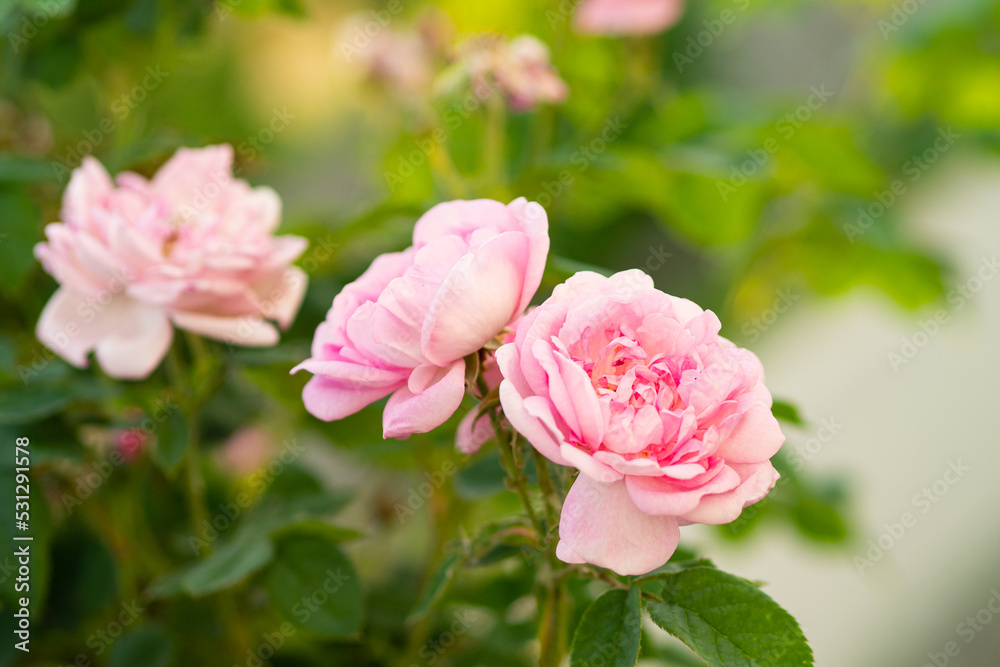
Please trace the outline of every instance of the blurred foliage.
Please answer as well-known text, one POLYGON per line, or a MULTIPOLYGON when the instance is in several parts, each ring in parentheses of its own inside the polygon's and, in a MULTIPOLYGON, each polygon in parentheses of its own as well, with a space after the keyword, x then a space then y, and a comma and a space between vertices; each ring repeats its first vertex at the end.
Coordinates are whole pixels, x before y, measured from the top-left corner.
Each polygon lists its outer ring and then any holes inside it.
MULTIPOLYGON (((483 152, 491 118, 487 106, 459 88, 430 102, 401 101, 375 86, 356 87, 332 46, 335 27, 348 11, 384 9, 385 4, 280 0, 0 0, 0 431, 3 442, 31 438, 32 652, 28 658, 0 646, 0 664, 146 666, 199 664, 348 665, 531 665, 537 614, 533 594, 541 555, 523 544, 514 499, 492 446, 469 460, 454 451, 449 427, 405 442, 381 440, 380 405, 328 425, 307 417, 299 399, 305 377, 289 376, 338 290, 381 252, 406 246, 415 217, 442 198, 526 196, 544 204, 550 216, 553 253, 540 297, 579 268, 643 268, 665 289, 720 312, 728 336, 747 345, 766 332, 784 293, 818 298, 871 287, 902 307, 916 308, 942 297, 948 276, 942 258, 915 243, 899 205, 883 203, 897 182, 907 193, 943 155, 927 156, 942 131, 954 131, 962 151, 996 152, 1000 139, 1000 7, 987 0, 928 3, 912 15, 897 16, 891 1, 692 1, 680 26, 656 38, 614 40, 573 35, 564 2, 439 3, 462 36, 482 31, 535 34, 552 47, 554 61, 572 91, 566 104, 503 117, 504 140, 499 167, 483 152), (128 168, 148 175, 177 147, 221 142, 236 146, 239 176, 275 186, 286 203, 285 229, 311 238, 311 249, 300 263, 311 274, 311 290, 296 324, 273 350, 231 350, 211 343, 206 358, 181 339, 173 353, 187 374, 180 383, 163 367, 146 383, 115 384, 96 370, 73 370, 34 340, 33 327, 54 285, 31 256, 47 222, 58 219, 59 200, 72 168, 91 153, 113 172, 128 168), (235 474, 218 461, 226 442, 248 424, 262 424, 275 438, 312 453, 285 463, 275 450, 257 471, 235 474), (188 456, 203 470, 211 514, 208 525, 191 526, 181 477, 188 456), (134 457, 120 450, 118 435, 150 423, 148 444, 134 457), (771 41, 788 71, 753 56, 771 41), (823 72, 801 76, 796 57, 825 63, 823 72), (328 481, 324 456, 352 471, 328 481), (816 38, 815 53, 796 52, 802 34, 816 38), (728 9, 738 18, 719 32, 717 18, 728 9), (826 32, 839 37, 833 54, 823 54, 826 32), (275 115, 292 116, 287 130, 273 131, 275 115), (203 402, 184 387, 204 387, 203 402)), ((768 523, 790 527, 814 542, 841 545, 851 537, 846 485, 797 468, 784 456, 775 460, 784 478, 773 494, 718 533, 735 540, 768 523)), ((575 582, 566 604, 572 629, 635 617, 639 593, 605 592, 608 583, 575 582)), ((692 659, 644 632, 628 639, 661 665, 689 665, 692 659)), ((415 22, 428 3, 413 0, 393 20, 394 28, 415 22)), ((791 431, 810 428, 790 404, 775 404, 791 431)), ((4 577, 3 630, 11 637, 12 577, 4 577)), ((13 486, 12 456, 0 461, 4 494, 13 486)), ((729 578, 750 604, 770 608, 752 589, 729 578)), ((669 599, 653 613, 658 623, 671 624, 669 599)), ((690 628, 695 641, 711 641, 711 628, 690 628)), ((14 518, 5 514, 0 522, 9 545, 14 518)), ((724 576, 699 565, 689 578, 724 576)))

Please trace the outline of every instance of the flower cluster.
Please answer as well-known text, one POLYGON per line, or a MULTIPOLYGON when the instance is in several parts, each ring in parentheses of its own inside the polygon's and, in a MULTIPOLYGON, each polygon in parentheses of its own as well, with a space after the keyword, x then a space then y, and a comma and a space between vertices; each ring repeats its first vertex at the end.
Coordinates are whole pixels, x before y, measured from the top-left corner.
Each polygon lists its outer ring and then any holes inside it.
MULTIPOLYGON (((489 199, 446 202, 433 207, 416 222, 410 248, 379 256, 359 278, 342 289, 315 333, 310 357, 292 369, 312 374, 302 394, 306 409, 320 420, 340 420, 383 398, 383 438, 404 438, 438 428, 456 414, 468 392, 481 402, 458 423, 456 445, 471 456, 493 437, 504 438, 511 474, 518 472, 511 431, 516 431, 550 463, 578 471, 562 507, 556 556, 568 563, 591 563, 627 575, 646 573, 664 564, 678 547, 680 525, 729 523, 773 488, 779 475, 769 461, 784 442, 757 357, 720 336, 721 322, 712 312, 656 289, 650 276, 633 269, 609 277, 581 271, 556 288, 539 306, 529 308, 542 282, 549 249, 548 217, 541 205, 519 198, 507 204, 489 199)), ((292 265, 307 247, 304 238, 274 236, 282 208, 275 192, 232 178, 233 154, 229 145, 180 150, 150 179, 128 172, 113 180, 98 162, 88 157, 69 182, 59 223, 50 224, 35 254, 61 285, 39 318, 37 337, 74 365, 87 366, 91 350, 108 375, 135 380, 150 375, 170 348, 174 328, 241 345, 272 345, 297 314, 307 285, 306 275, 292 265)), ((370 21, 345 28, 345 57, 360 57, 369 74, 406 95, 422 95, 432 87, 435 60, 453 60, 453 71, 483 99, 498 91, 514 111, 565 100, 569 91, 551 63, 548 48, 532 36, 469 39, 455 54, 443 55, 443 27, 428 21, 422 34, 397 32, 370 21)), ((652 33, 671 27, 681 16, 684 0, 583 0, 575 18, 578 30, 602 34, 652 33)), ((229 469, 250 470, 271 446, 266 431, 246 430, 222 451, 229 469)), ((125 432, 119 447, 137 456, 146 440, 125 432)))
POLYGON ((505 97, 512 110, 525 111, 543 103, 553 104, 563 102, 568 95, 568 88, 551 63, 549 49, 543 42, 530 35, 522 35, 509 40, 493 36, 485 36, 470 41, 462 47, 459 61, 463 71, 469 78, 478 97, 482 99, 488 97, 492 89, 499 90, 505 97))
MULTIPOLYGON (((779 478, 769 460, 785 440, 773 415, 759 359, 718 335, 721 325, 714 313, 655 289, 651 278, 637 269, 606 277, 585 271, 574 275, 538 307, 524 311, 539 285, 549 245, 545 212, 539 205, 519 199, 506 206, 490 200, 448 202, 435 207, 416 223, 413 248, 378 257, 369 270, 337 296, 326 321, 317 329, 312 358, 297 367, 315 373, 303 394, 308 411, 325 420, 340 419, 389 394, 383 417, 384 436, 397 438, 437 428, 458 410, 466 387, 466 357, 488 346, 501 345, 481 371, 485 386, 498 389, 503 417, 551 462, 580 470, 563 506, 557 556, 568 563, 593 563, 626 574, 646 573, 665 563, 678 545, 679 526, 692 523, 719 524, 734 521, 746 505, 759 501, 779 478)), ((471 454, 493 435, 490 420, 473 410, 459 424, 457 445, 471 454)))

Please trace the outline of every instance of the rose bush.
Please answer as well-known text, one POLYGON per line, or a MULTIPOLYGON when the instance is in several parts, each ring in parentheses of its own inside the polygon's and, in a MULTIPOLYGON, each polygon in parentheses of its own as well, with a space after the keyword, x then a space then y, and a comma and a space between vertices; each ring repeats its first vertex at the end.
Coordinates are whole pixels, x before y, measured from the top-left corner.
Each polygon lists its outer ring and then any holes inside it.
POLYGON ((584 33, 606 35, 651 34, 667 30, 678 22, 683 14, 685 0, 583 0, 578 7, 574 16, 574 24, 577 30, 584 33))
POLYGON ((561 518, 557 557, 568 563, 592 563, 625 574, 643 574, 665 563, 678 545, 680 524, 722 524, 736 520, 744 507, 761 499, 774 485, 779 476, 769 461, 785 439, 770 410, 772 399, 763 382, 763 371, 757 356, 719 336, 720 324, 714 313, 655 289, 651 277, 635 269, 606 277, 585 271, 573 276, 518 324, 515 340, 498 349, 497 360, 504 378, 499 395, 507 420, 552 462, 581 471, 566 497, 561 518))
POLYGON ((281 201, 271 188, 254 188, 231 176, 233 154, 231 146, 221 145, 198 149, 181 149, 149 180, 135 173, 121 173, 114 183, 100 163, 88 156, 73 175, 62 202, 61 221, 46 227, 47 240, 35 247, 36 256, 61 285, 44 310, 37 326, 37 338, 67 361, 79 367, 87 367, 89 351, 95 350, 98 363, 111 377, 141 380, 153 371, 170 348, 174 326, 205 336, 247 346, 268 346, 278 342, 278 331, 269 319, 286 329, 295 317, 307 287, 306 274, 290 264, 305 251, 307 240, 293 236, 273 237, 281 216, 281 201))
POLYGON ((378 257, 364 274, 337 294, 326 320, 317 327, 311 357, 292 371, 306 370, 314 374, 303 393, 307 411, 326 421, 338 420, 391 393, 383 415, 383 437, 396 438, 429 431, 445 422, 458 408, 465 391, 465 356, 476 352, 522 314, 540 284, 549 246, 547 218, 543 207, 520 198, 507 205, 492 200, 456 201, 435 206, 417 221, 410 249, 378 257))

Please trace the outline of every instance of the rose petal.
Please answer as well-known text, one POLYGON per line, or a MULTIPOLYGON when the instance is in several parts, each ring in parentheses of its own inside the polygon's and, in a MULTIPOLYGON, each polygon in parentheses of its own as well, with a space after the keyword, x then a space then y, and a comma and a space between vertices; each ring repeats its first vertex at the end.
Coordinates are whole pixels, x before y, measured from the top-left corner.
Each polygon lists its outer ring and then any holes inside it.
POLYGON ((308 412, 321 420, 332 421, 342 419, 358 411, 398 389, 405 379, 396 384, 372 385, 367 386, 316 374, 307 384, 303 391, 303 401, 308 412))
MULTIPOLYGON (((520 396, 512 382, 506 379, 500 383, 499 395, 505 416, 514 428, 536 449, 544 456, 555 463, 562 465, 568 464, 559 451, 562 440, 558 430, 553 427, 547 428, 539 418, 529 414, 526 404, 527 399, 520 396)), ((537 399, 546 400, 540 397, 527 397, 537 399)))
POLYGON ((775 485, 780 476, 769 461, 756 464, 736 464, 731 467, 739 474, 742 481, 738 487, 727 493, 705 495, 696 507, 679 517, 687 522, 717 525, 729 523, 737 519, 744 508, 761 500, 775 485))
POLYGON ((715 493, 721 493, 735 489, 741 482, 739 475, 732 468, 722 465, 717 472, 710 471, 705 475, 706 481, 695 478, 695 482, 683 482, 664 477, 648 477, 628 476, 626 481, 629 494, 638 507, 650 514, 673 516, 682 516, 696 508, 704 496, 715 493))
POLYGON ((178 328, 231 344, 250 347, 275 346, 279 340, 279 333, 274 326, 257 315, 251 315, 239 317, 224 317, 208 314, 179 311, 173 311, 170 316, 174 323, 178 328))
POLYGON ((785 437, 771 411, 772 400, 769 392, 761 383, 756 388, 757 401, 744 415, 728 438, 722 441, 715 455, 731 463, 756 463, 768 460, 775 455, 785 441, 785 437))
POLYGON ((163 311, 123 297, 114 301, 107 314, 101 314, 108 319, 105 325, 113 332, 102 337, 96 346, 96 357, 102 369, 110 376, 122 379, 140 380, 149 376, 160 363, 170 348, 173 336, 173 329, 169 319, 163 311))
POLYGON ((517 310, 522 292, 529 250, 528 239, 522 234, 507 232, 485 243, 474 255, 470 254, 460 259, 448 275, 433 301, 421 332, 421 347, 426 358, 433 363, 442 365, 476 351, 496 335, 519 314, 517 310))
POLYGON ((407 438, 410 434, 428 432, 439 426, 449 419, 460 406, 465 390, 465 359, 459 359, 447 367, 441 369, 437 376, 419 393, 414 393, 406 386, 401 387, 392 394, 383 413, 383 438, 407 438))
POLYGON ((479 451, 484 444, 496 436, 490 416, 486 414, 479 414, 478 406, 464 416, 456 432, 456 448, 465 455, 472 455, 479 451))
POLYGON ((611 569, 621 575, 637 575, 644 574, 666 563, 677 547, 679 540, 678 520, 668 516, 655 516, 644 513, 633 503, 623 481, 603 484, 581 474, 576 480, 567 495, 562 511, 559 529, 560 540, 557 546, 557 556, 566 563, 584 562, 611 569))

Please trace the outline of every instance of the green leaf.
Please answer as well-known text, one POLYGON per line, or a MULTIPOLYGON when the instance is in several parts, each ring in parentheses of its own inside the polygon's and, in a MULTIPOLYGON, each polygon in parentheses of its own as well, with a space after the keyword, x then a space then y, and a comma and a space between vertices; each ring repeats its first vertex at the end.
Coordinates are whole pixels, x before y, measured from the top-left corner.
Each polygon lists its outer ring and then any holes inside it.
POLYGON ((453 551, 444 557, 427 580, 408 619, 411 622, 421 619, 437 604, 444 595, 464 561, 464 554, 458 551, 453 551))
POLYGON ((0 156, 0 182, 17 182, 21 183, 36 182, 48 182, 57 180, 55 172, 46 161, 11 154, 0 156))
POLYGON ((640 587, 634 586, 627 591, 618 589, 609 591, 593 602, 584 613, 575 633, 571 651, 571 667, 634 667, 639 655, 641 627, 640 587))
POLYGON ((74 396, 68 388, 27 387, 0 393, 0 424, 26 424, 40 420, 60 412, 74 400, 74 396))
POLYGON ((840 543, 846 540, 849 536, 849 530, 846 522, 836 506, 805 494, 803 494, 798 503, 792 509, 792 520, 801 533, 808 538, 817 542, 840 543))
POLYGON ((145 667, 168 667, 171 661, 174 648, 173 643, 163 630, 156 626, 147 626, 123 635, 113 644, 107 662, 108 667, 134 667, 138 665, 145 667))
POLYGON ((266 573, 265 585, 273 605, 284 618, 318 635, 334 638, 354 638, 359 634, 363 617, 361 587, 353 566, 337 544, 339 535, 335 529, 316 522, 288 527, 275 537, 275 560, 266 573))
MULTIPOLYGON (((23 492, 16 489, 17 479, 14 451, 15 441, 23 433, 8 429, 0 428, 0 440, 10 453, 0 465, 0 494, 11 499, 11 510, 0 514, 0 540, 9 545, 31 545, 31 568, 27 584, 30 588, 29 607, 33 617, 42 615, 49 588, 51 573, 51 552, 50 545, 53 537, 55 524, 39 471, 34 470, 29 475, 29 493, 30 513, 27 532, 17 529, 13 501, 15 494, 23 492), (17 542, 14 537, 32 536, 32 542, 17 542)), ((5 609, 16 608, 22 595, 15 591, 14 580, 17 564, 16 560, 12 555, 6 563, 0 557, 0 565, 13 566, 6 585, 0 587, 0 596, 5 609)), ((34 451, 36 445, 33 440, 29 447, 32 466, 37 462, 34 451)))
POLYGON ((463 500, 473 501, 491 497, 507 489, 506 484, 506 472, 501 463, 498 452, 494 449, 490 449, 460 470, 454 477, 453 486, 456 495, 463 500))
POLYGON ((153 598, 171 597, 183 593, 196 597, 201 597, 235 586, 266 566, 275 557, 274 548, 265 535, 244 531, 238 533, 232 538, 221 543, 216 550, 206 557, 155 581, 146 592, 153 598))
POLYGON ((699 174, 681 172, 675 175, 664 210, 664 224, 699 245, 708 246, 729 244, 744 240, 751 234, 756 227, 765 199, 764 187, 759 182, 749 181, 741 185, 735 185, 724 177, 716 178, 699 174))
POLYGON ((814 665, 812 652, 795 619, 752 583, 730 574, 708 567, 695 567, 667 577, 658 594, 664 602, 650 602, 648 608, 653 622, 685 643, 711 667, 797 667, 814 665))
POLYGON ((788 422, 792 424, 801 426, 805 423, 796 406, 788 402, 778 400, 774 400, 772 406, 772 413, 776 419, 788 422))
POLYGON ((284 468, 273 480, 265 495, 247 519, 248 528, 273 535, 294 524, 306 523, 326 526, 327 532, 338 531, 338 541, 345 541, 360 536, 356 531, 333 527, 321 522, 309 520, 332 516, 348 504, 353 496, 345 491, 329 489, 296 461, 284 468))
POLYGON ((236 585, 268 564, 274 556, 274 551, 269 541, 262 537, 247 537, 229 541, 208 557, 200 562, 187 573, 183 580, 183 590, 195 597, 207 595, 236 585))
POLYGON ((268 13, 279 13, 297 17, 305 17, 305 11, 300 0, 244 0, 238 2, 219 0, 219 4, 223 11, 229 10, 249 17, 259 17, 268 13))
POLYGON ((3 226, 0 232, 0 285, 6 293, 15 294, 23 287, 26 277, 37 265, 32 251, 34 244, 41 240, 39 225, 41 214, 39 207, 31 197, 18 193, 0 193, 0 214, 3 220, 3 226))
POLYGON ((173 476, 176 472, 184 458, 189 444, 189 429, 182 413, 178 410, 174 410, 169 415, 165 422, 158 428, 156 448, 153 452, 153 459, 167 475, 173 476))

